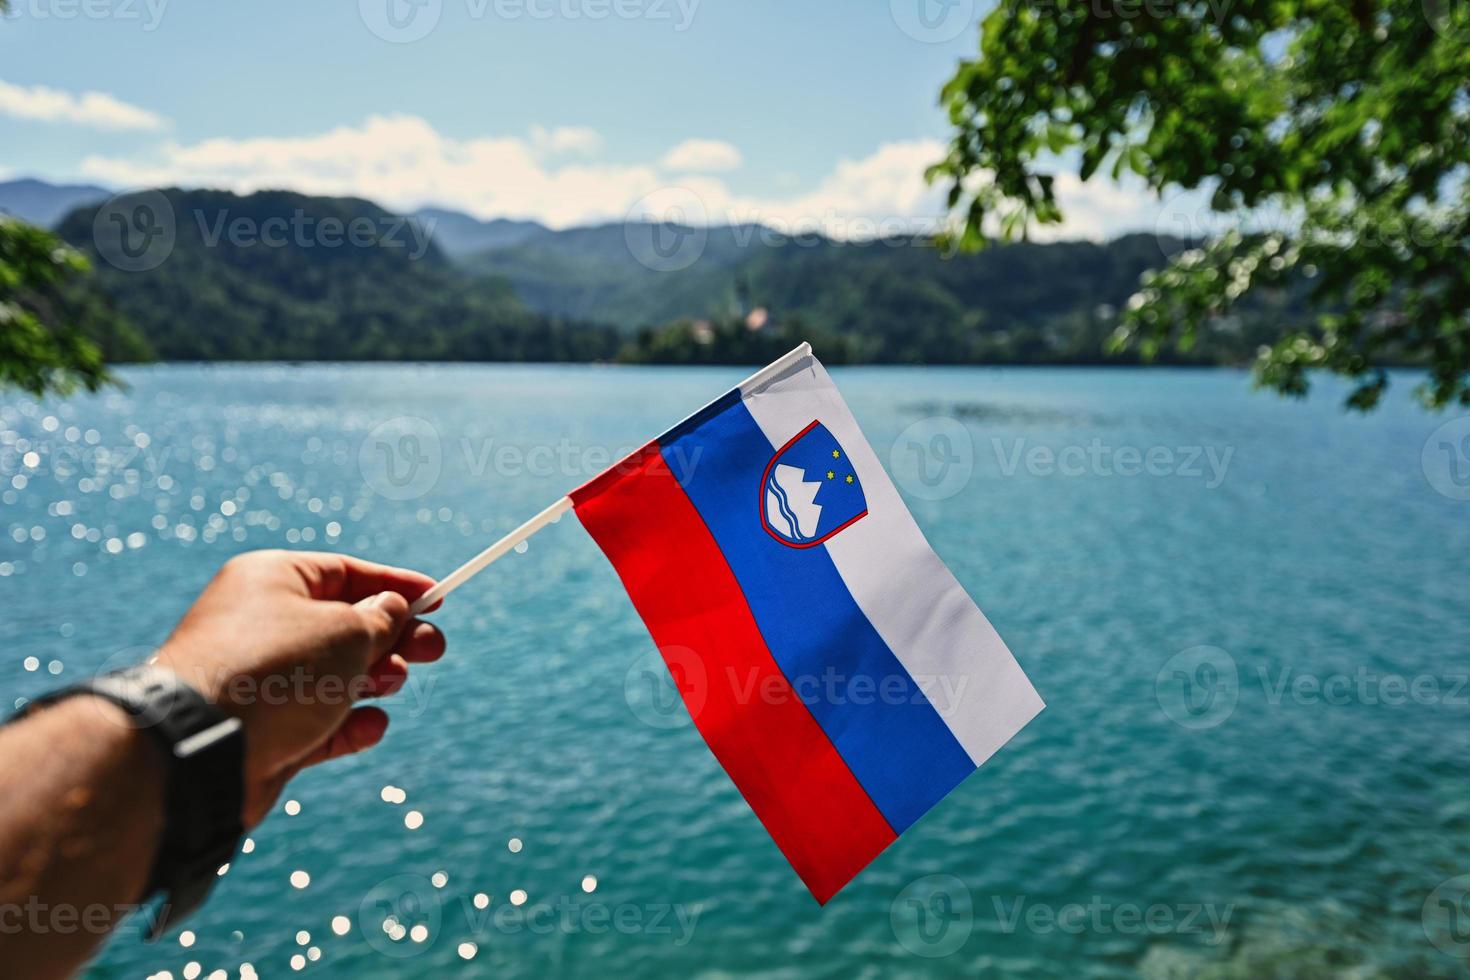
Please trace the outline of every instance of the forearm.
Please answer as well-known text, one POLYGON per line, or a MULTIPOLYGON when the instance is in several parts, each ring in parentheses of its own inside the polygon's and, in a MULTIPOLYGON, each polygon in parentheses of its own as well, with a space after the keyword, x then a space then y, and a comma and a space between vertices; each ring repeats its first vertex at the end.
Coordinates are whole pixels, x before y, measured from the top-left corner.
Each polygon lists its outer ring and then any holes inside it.
POLYGON ((97 697, 74 697, 0 730, 0 959, 7 975, 42 978, 70 976, 90 957, 109 930, 143 897, 163 823, 163 767, 160 751, 147 732, 133 728, 123 710, 97 697))
POLYGON ((259 551, 234 558, 218 573, 147 669, 143 689, 114 693, 122 703, 142 702, 137 713, 155 720, 153 731, 134 730, 125 711, 96 696, 73 696, 0 730, 0 977, 64 977, 77 970, 145 892, 163 840, 161 875, 177 910, 187 913, 215 879, 216 855, 223 865, 241 829, 263 820, 283 786, 301 769, 370 748, 381 740, 388 723, 386 712, 358 701, 392 694, 408 677, 408 664, 433 661, 444 653, 444 637, 433 625, 412 619, 409 605, 435 584, 428 576, 339 555, 259 551), (280 679, 304 679, 308 686, 279 698, 262 696, 280 679), (185 698, 168 694, 173 680, 151 675, 168 671, 195 689, 185 698), (219 710, 240 724, 220 723, 219 710))

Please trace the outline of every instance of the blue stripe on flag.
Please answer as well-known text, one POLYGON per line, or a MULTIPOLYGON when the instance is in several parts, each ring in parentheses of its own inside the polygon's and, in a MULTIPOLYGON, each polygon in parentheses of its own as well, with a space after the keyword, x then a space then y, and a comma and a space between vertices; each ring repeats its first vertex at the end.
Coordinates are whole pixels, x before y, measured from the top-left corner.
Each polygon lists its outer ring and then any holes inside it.
POLYGON ((711 402, 658 437, 657 442, 661 447, 665 447, 684 434, 696 428, 712 417, 741 402, 741 393, 738 388, 733 389, 711 402))
MULTIPOLYGON (((779 543, 761 527, 762 475, 775 450, 742 401, 723 399, 718 414, 705 413, 660 439, 662 453, 727 559, 773 658, 895 832, 902 832, 975 769, 970 757, 856 604, 824 546, 799 550, 779 543)), ((749 683, 745 678, 721 678, 718 682, 749 683)))

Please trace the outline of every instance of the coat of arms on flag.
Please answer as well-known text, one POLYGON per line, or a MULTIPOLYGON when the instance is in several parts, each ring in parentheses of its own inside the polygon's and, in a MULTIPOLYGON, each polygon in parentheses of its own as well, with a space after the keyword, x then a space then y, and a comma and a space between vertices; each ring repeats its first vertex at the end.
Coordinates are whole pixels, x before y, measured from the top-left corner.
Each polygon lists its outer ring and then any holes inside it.
POLYGON ((771 457, 762 480, 762 520, 766 530, 779 541, 792 547, 809 548, 822 543, 865 515, 867 511, 866 498, 853 466, 838 442, 820 421, 816 420, 807 425, 771 457))

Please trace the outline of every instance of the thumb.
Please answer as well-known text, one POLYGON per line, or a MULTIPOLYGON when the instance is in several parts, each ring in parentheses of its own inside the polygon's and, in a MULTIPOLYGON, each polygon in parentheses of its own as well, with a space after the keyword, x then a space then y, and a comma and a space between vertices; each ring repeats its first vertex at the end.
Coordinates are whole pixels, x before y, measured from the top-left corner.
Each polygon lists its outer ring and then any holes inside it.
POLYGON ((368 643, 367 662, 372 664, 392 649, 410 618, 410 606, 408 600, 397 592, 382 592, 353 604, 367 630, 368 643))

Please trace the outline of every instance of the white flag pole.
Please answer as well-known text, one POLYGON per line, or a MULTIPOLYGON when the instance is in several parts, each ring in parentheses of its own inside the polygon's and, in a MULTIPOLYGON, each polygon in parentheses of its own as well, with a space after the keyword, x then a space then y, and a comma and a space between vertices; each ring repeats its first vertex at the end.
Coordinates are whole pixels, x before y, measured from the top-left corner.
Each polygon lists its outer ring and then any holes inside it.
MULTIPOLYGON (((548 524, 553 523, 573 507, 569 496, 562 498, 487 548, 478 555, 448 575, 411 605, 411 613, 417 615, 438 602, 548 524)), ((811 352, 810 343, 803 342, 787 354, 753 374, 738 385, 736 391, 753 387, 758 383, 779 373, 811 352)))
POLYGON ((490 546, 440 581, 430 590, 413 603, 411 613, 417 615, 439 601, 542 528, 555 521, 572 508, 571 497, 563 497, 490 546))

